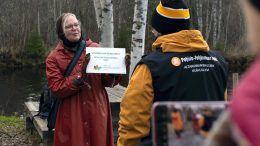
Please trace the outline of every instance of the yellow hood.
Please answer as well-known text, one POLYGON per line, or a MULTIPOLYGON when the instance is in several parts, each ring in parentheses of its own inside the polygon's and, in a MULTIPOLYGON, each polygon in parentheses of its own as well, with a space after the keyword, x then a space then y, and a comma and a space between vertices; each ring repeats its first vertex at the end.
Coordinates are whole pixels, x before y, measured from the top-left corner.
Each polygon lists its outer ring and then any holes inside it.
POLYGON ((152 46, 153 50, 157 48, 162 48, 162 51, 165 52, 186 52, 205 51, 205 52, 209 51, 209 47, 207 43, 204 39, 200 31, 196 30, 184 30, 179 32, 161 36, 157 38, 157 39, 153 44, 152 46))

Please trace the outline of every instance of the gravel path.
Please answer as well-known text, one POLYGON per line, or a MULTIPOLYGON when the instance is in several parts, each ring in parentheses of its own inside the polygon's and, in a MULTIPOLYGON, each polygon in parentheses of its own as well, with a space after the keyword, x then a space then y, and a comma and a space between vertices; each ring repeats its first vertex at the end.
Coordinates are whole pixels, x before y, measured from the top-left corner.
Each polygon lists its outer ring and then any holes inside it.
POLYGON ((10 121, 0 120, 0 146, 39 146, 41 142, 39 136, 37 136, 35 131, 30 132, 25 129, 25 123, 23 119, 22 119, 18 121, 10 121))

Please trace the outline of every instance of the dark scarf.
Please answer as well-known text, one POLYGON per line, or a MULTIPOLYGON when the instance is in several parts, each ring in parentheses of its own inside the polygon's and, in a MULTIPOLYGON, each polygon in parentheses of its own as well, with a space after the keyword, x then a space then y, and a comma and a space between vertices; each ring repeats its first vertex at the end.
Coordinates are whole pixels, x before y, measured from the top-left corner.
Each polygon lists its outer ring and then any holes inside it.
POLYGON ((260 1, 258 0, 249 0, 249 1, 258 11, 259 13, 260 9, 260 1))
POLYGON ((81 35, 80 39, 76 42, 72 42, 68 40, 65 36, 66 35, 62 35, 58 37, 62 40, 66 50, 67 49, 70 51, 76 52, 79 45, 82 40, 83 40, 82 35, 81 35))

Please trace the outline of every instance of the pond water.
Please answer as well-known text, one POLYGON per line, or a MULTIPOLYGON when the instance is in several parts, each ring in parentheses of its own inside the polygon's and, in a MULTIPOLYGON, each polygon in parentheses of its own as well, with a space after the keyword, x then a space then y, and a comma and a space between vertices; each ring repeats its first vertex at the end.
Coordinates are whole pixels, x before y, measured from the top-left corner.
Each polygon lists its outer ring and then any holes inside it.
MULTIPOLYGON (((23 114, 24 108, 24 102, 29 100, 29 97, 34 97, 30 100, 38 100, 39 97, 41 92, 42 87, 46 81, 45 68, 25 68, 21 69, 10 70, 6 69, 0 69, 0 115, 11 115, 15 113, 23 114)), ((121 83, 121 85, 122 85, 126 86, 128 77, 127 75, 123 75, 123 79, 121 83)))
POLYGON ((18 69, 14 70, 6 69, 0 69, 0 115, 11 115, 15 113, 16 112, 20 114, 22 114, 24 109, 24 104, 22 104, 30 98, 27 97, 33 97, 35 101, 36 99, 37 101, 37 96, 40 94, 42 86, 45 82, 46 78, 45 75, 45 71, 44 69, 34 68, 26 68, 22 69, 18 69))
MULTIPOLYGON (((16 112, 20 114, 23 114, 24 108, 24 102, 30 99, 28 98, 33 96, 32 100, 38 100, 37 96, 39 96, 43 85, 46 81, 45 69, 43 68, 25 68, 23 69, 10 70, 6 69, 0 69, 0 115, 11 115, 15 113, 16 112)), ((123 81, 122 79, 121 85, 126 86, 128 81, 127 82, 128 77, 127 75, 123 75, 123 81)), ((229 94, 231 91, 232 81, 232 77, 230 74, 228 84, 228 88, 229 94)))

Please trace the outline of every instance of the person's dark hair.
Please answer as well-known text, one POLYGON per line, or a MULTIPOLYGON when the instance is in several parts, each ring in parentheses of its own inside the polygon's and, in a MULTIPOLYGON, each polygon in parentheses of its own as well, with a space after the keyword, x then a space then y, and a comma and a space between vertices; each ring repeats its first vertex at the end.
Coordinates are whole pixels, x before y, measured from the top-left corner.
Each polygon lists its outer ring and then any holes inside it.
POLYGON ((65 14, 64 12, 63 14, 59 16, 56 22, 56 33, 60 39, 61 35, 63 35, 64 34, 62 25, 62 21, 65 14))
POLYGON ((249 1, 260 13, 260 1, 258 0, 249 0, 249 1))

